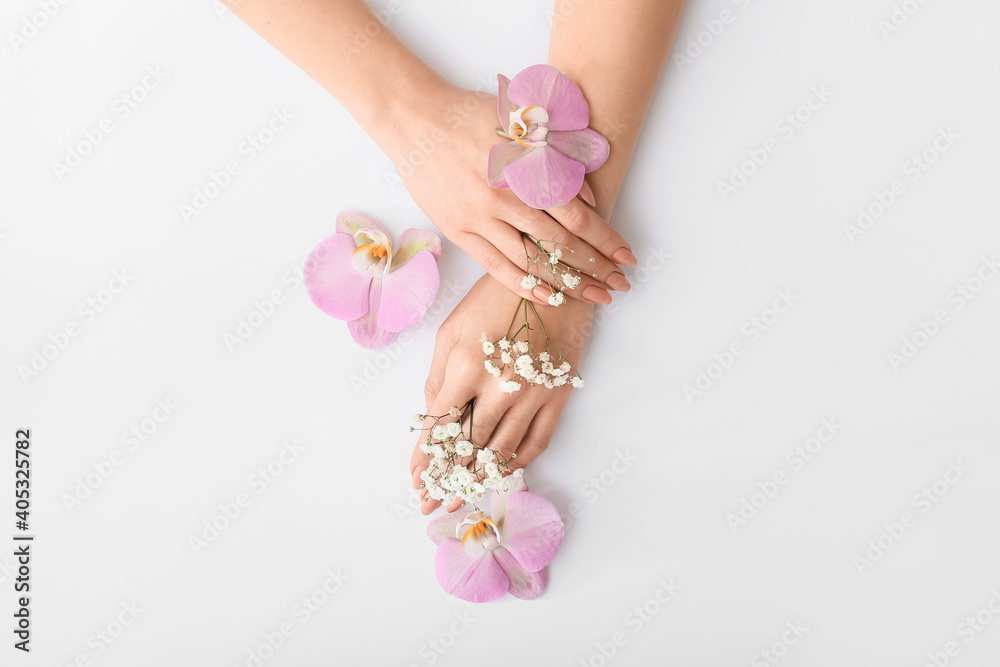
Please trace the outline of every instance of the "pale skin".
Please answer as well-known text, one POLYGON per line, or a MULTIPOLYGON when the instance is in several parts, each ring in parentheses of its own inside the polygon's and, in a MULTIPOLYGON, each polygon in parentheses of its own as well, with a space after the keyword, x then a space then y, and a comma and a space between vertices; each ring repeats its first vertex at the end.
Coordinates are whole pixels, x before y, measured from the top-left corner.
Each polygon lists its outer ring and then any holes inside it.
MULTIPOLYGON (((448 238, 471 254, 488 271, 440 327, 425 391, 428 414, 442 414, 475 398, 475 441, 507 455, 516 452, 513 468, 526 466, 547 448, 572 390, 569 386, 552 389, 526 387, 510 396, 498 390, 496 380, 484 371, 480 336, 485 331, 496 339, 505 332, 521 296, 534 301, 550 337, 578 370, 591 332, 594 305, 611 303, 609 291, 630 289, 620 266, 637 264, 628 244, 608 224, 681 16, 683 0, 556 0, 548 61, 580 85, 590 106, 590 126, 610 139, 610 159, 588 177, 581 199, 545 212, 526 207, 511 192, 487 187, 484 162, 498 125, 495 96, 453 87, 410 52, 361 0, 223 0, 232 11, 337 98, 394 163, 413 198, 448 238), (590 274, 578 289, 565 291, 570 300, 558 308, 545 305, 548 293, 543 285, 529 292, 519 286, 527 263, 520 232, 562 243, 571 248, 567 263, 590 274), (420 143, 446 131, 447 135, 417 168, 408 160, 420 143), (369 39, 361 56, 346 48, 367 25, 369 39), (463 110, 459 124, 443 124, 441 115, 448 109, 463 110)), ((415 446, 409 468, 416 489, 426 458, 415 446)), ((432 512, 440 503, 429 499, 421 504, 424 515, 432 512)))
POLYGON ((485 181, 486 158, 499 124, 495 95, 462 89, 447 82, 412 53, 388 30, 362 0, 223 0, 237 16, 337 98, 395 164, 406 187, 418 205, 451 241, 466 251, 494 277, 517 294, 544 305, 549 293, 544 287, 529 291, 520 286, 526 259, 520 232, 563 244, 572 250, 564 261, 586 273, 582 285, 565 296, 597 304, 611 304, 610 290, 625 291, 631 288, 619 264, 631 266, 637 263, 627 242, 580 198, 548 211, 532 210, 507 189, 490 188, 485 181))

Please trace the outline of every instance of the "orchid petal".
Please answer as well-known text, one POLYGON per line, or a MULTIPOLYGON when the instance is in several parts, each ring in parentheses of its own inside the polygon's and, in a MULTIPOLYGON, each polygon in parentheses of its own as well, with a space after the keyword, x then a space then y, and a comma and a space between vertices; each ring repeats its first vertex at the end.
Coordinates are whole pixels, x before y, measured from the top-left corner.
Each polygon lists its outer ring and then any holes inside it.
POLYGON ((552 148, 570 158, 583 164, 587 173, 594 171, 603 165, 608 158, 610 148, 607 139, 599 133, 588 128, 583 130, 567 131, 553 131, 548 133, 546 137, 547 144, 552 148))
POLYGON ((441 252, 441 242, 438 236, 429 231, 411 228, 404 231, 399 238, 392 255, 390 271, 394 271, 404 265, 420 251, 425 250, 429 252, 435 260, 439 260, 441 252))
POLYGON ((380 349, 386 346, 395 339, 397 332, 388 331, 379 326, 377 319, 380 311, 380 304, 382 289, 380 281, 374 280, 370 288, 369 301, 369 311, 359 319, 348 322, 348 328, 355 341, 360 345, 368 349, 380 349))
POLYGON ((526 572, 509 552, 501 546, 493 549, 492 554, 507 576, 509 580, 508 592, 514 597, 525 600, 531 600, 540 596, 545 590, 547 586, 547 573, 545 568, 533 573, 526 572))
POLYGON ((549 118, 547 125, 550 130, 561 130, 568 131, 585 129, 589 123, 589 107, 579 87, 568 77, 562 74, 557 68, 547 65, 534 65, 517 74, 511 81, 507 89, 507 98, 517 106, 540 106, 547 112, 549 118))
POLYGON ((360 274, 352 265, 352 255, 355 249, 354 239, 345 234, 335 234, 323 240, 310 254, 303 265, 303 276, 308 295, 314 304, 327 314, 337 319, 348 321, 356 320, 369 311, 369 294, 372 276, 366 272, 360 274))
POLYGON ((510 113, 518 107, 509 101, 507 94, 507 90, 510 83, 510 80, 502 74, 498 74, 498 114, 501 125, 505 133, 509 133, 510 113))
POLYGON ((464 520, 469 513, 465 513, 457 511, 452 513, 448 513, 433 520, 429 523, 426 530, 427 534, 435 544, 439 544, 446 538, 456 538, 456 529, 464 520))
POLYGON ((510 494, 522 491, 527 490, 527 484, 523 476, 518 476, 510 475, 504 478, 509 489, 505 491, 498 489, 494 489, 490 499, 491 505, 491 516, 502 535, 503 531, 503 524, 506 512, 506 507, 507 499, 510 494))
POLYGON ((448 538, 441 541, 435 555, 435 575, 445 591, 461 599, 472 602, 489 602, 500 598, 506 593, 511 581, 489 551, 483 550, 481 557, 473 557, 468 554, 457 539, 448 538))
POLYGON ((382 284, 381 304, 378 314, 378 324, 384 329, 398 332, 419 322, 432 302, 438 290, 440 278, 437 263, 431 253, 425 250, 420 250, 403 266, 383 277, 382 284))
POLYGON ((558 511, 552 503, 542 496, 529 492, 516 492, 508 497, 503 529, 503 545, 527 572, 536 572, 542 569, 552 560, 561 543, 564 530, 558 511))
POLYGON ((582 187, 585 171, 584 165, 547 146, 534 149, 524 157, 506 166, 503 171, 506 182, 520 199, 529 206, 539 209, 548 209, 564 205, 575 197, 582 187))
POLYGON ((512 141, 491 145, 487 168, 487 179, 490 187, 503 188, 509 187, 503 175, 503 168, 528 154, 532 149, 512 141))
MULTIPOLYGON (((380 232, 388 239, 390 236, 387 230, 379 223, 365 216, 353 211, 345 211, 338 214, 335 225, 336 231, 353 236, 360 230, 366 228, 380 232)), ((368 238, 360 237, 356 237, 356 246, 364 245, 370 242, 368 238)))

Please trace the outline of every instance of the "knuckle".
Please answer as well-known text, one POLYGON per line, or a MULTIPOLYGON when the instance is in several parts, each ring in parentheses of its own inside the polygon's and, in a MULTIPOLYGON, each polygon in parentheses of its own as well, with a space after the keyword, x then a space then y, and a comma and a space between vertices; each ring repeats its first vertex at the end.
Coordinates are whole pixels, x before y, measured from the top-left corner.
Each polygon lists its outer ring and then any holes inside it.
POLYGON ((571 205, 564 207, 561 218, 562 225, 568 230, 575 232, 581 231, 586 225, 586 216, 581 207, 571 205))
POLYGON ((494 274, 498 273, 504 263, 501 258, 491 251, 487 250, 480 253, 479 260, 480 265, 490 274, 494 274))

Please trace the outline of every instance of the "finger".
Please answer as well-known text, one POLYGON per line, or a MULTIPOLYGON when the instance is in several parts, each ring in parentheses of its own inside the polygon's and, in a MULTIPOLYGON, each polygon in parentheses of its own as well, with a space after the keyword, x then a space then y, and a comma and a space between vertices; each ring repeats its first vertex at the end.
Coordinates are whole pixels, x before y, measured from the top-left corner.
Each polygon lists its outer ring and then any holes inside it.
POLYGON ((588 243, 612 261, 629 266, 634 266, 638 263, 631 251, 630 245, 595 211, 580 200, 575 198, 564 206, 548 209, 547 212, 566 229, 588 243))
MULTIPOLYGON (((540 298, 521 285, 522 281, 527 273, 512 260, 516 259, 523 265, 524 252, 514 253, 512 258, 500 251, 492 242, 477 234, 466 234, 459 244, 469 254, 492 276, 519 296, 526 298, 540 305, 547 305, 545 298, 540 298)), ((502 223, 511 233, 517 233, 506 223, 502 223)), ((493 220, 494 225, 499 221, 493 220)))
MULTIPOLYGON (((498 220, 485 231, 498 242, 505 255, 517 257, 519 262, 526 267, 529 273, 543 282, 532 289, 535 302, 550 305, 548 298, 553 293, 552 284, 563 286, 562 273, 573 273, 582 280, 575 288, 563 290, 564 297, 570 297, 594 304, 611 304, 612 298, 605 286, 591 276, 569 271, 563 266, 550 264, 544 254, 523 237, 516 227, 503 221, 498 220), (554 277, 553 272, 559 277, 554 277)), ((558 225, 549 219, 547 224, 553 225, 558 229, 558 225)), ((552 233, 565 234, 560 228, 552 233)))
MULTIPOLYGON (((452 406, 456 406, 460 408, 466 404, 474 394, 474 390, 470 386, 455 384, 453 385, 445 384, 432 405, 428 411, 429 415, 445 415, 452 406)), ((428 460, 427 455, 420 451, 419 444, 426 441, 434 424, 434 419, 428 418, 424 421, 411 457, 410 470, 412 476, 417 467, 425 468, 428 460)), ((419 477, 415 476, 414 488, 419 488, 419 477)), ((441 423, 447 423, 451 419, 443 419, 441 423)))
POLYGON ((473 408, 463 420, 469 434, 470 440, 478 446, 483 446, 490 441, 496 428, 503 417, 510 408, 514 400, 512 396, 501 391, 494 383, 490 382, 475 400, 473 408))
POLYGON ((538 409, 534 402, 524 402, 516 405, 506 412, 493 432, 492 436, 486 446, 495 452, 505 460, 511 459, 511 455, 517 452, 538 409))
POLYGON ((445 373, 450 352, 458 342, 460 333, 459 329, 442 325, 439 329, 435 339, 435 346, 428 376, 425 385, 425 408, 430 411, 435 402, 438 395, 445 382, 445 373))
POLYGON ((544 405, 538 410, 517 449, 517 457, 510 462, 511 470, 526 467, 547 449, 563 412, 571 390, 563 387, 546 391, 557 391, 564 395, 544 405))

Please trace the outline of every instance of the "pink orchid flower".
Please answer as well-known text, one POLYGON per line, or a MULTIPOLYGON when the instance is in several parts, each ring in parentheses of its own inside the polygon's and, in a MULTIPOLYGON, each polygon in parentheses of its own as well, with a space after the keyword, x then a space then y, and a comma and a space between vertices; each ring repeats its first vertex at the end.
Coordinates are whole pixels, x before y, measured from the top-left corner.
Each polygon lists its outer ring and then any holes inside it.
POLYGON ((482 511, 463 512, 459 511, 439 517, 429 524, 427 534, 438 546, 435 557, 435 570, 438 581, 447 592, 461 599, 472 602, 488 602, 498 599, 508 592, 515 597, 527 600, 535 599, 543 593, 547 584, 546 566, 554 557, 562 540, 564 528, 555 506, 544 497, 527 491, 522 477, 506 477, 512 486, 508 492, 494 490, 491 499, 491 517, 486 517, 482 511))
POLYGON ((439 286, 438 260, 441 250, 440 239, 431 232, 415 229, 406 229, 394 248, 386 230, 378 223, 357 213, 348 211, 338 214, 336 221, 337 233, 323 240, 309 255, 303 268, 305 286, 312 302, 328 315, 347 322, 353 338, 363 347, 377 349, 388 345, 399 332, 420 322, 432 301, 439 286))
POLYGON ((589 107, 579 87, 556 68, 548 65, 534 65, 522 71, 511 80, 499 74, 498 112, 504 135, 511 141, 492 145, 490 150, 487 179, 490 186, 500 188, 509 187, 525 203, 534 208, 546 209, 564 205, 579 193, 584 182, 584 174, 594 171, 604 164, 609 155, 609 144, 604 136, 589 128, 589 107))

